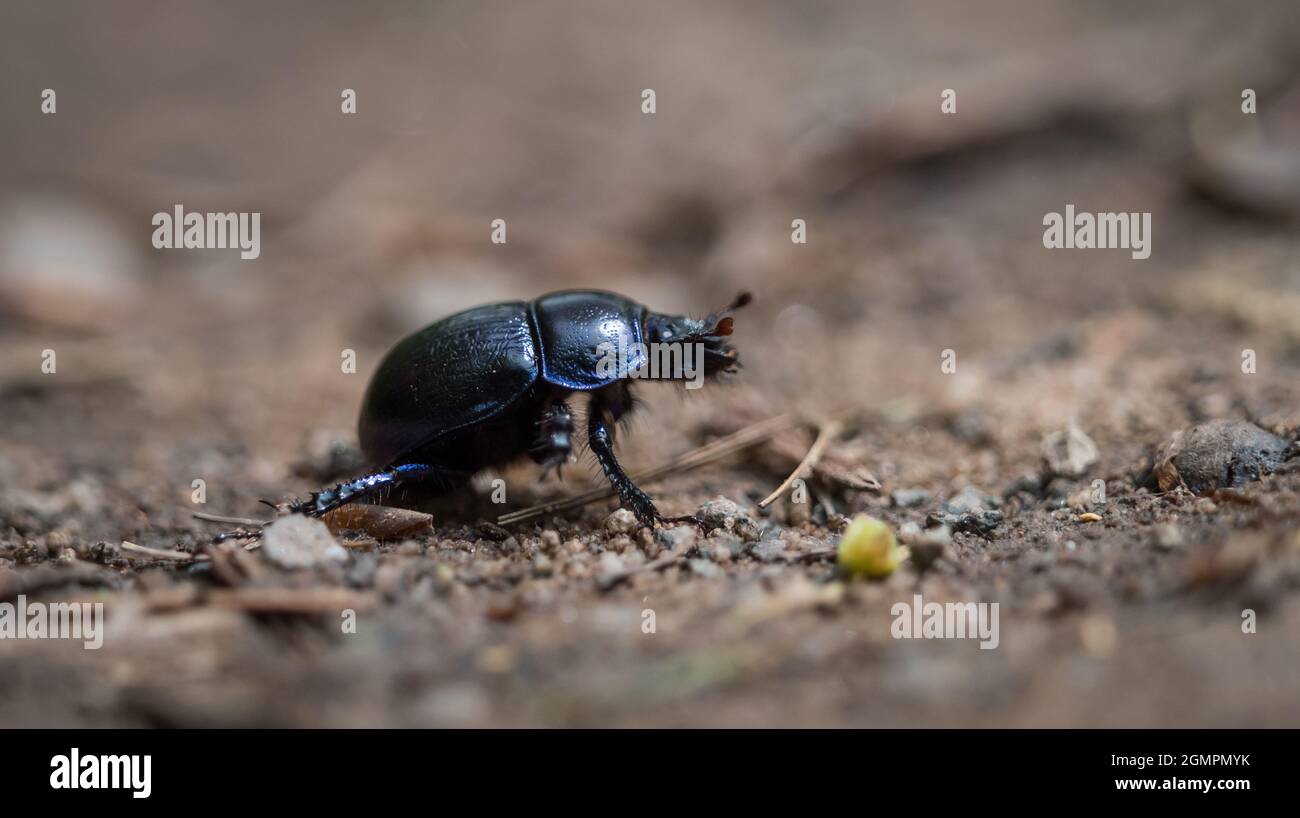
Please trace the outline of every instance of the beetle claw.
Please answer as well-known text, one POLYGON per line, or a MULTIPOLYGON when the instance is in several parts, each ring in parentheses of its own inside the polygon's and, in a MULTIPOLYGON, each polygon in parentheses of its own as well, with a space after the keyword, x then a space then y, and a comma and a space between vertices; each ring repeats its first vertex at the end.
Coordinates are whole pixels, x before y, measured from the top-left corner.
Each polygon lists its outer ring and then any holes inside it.
POLYGON ((662 525, 681 523, 693 525, 702 530, 705 529, 705 524, 697 517, 693 515, 678 516, 670 517, 659 516, 657 521, 662 525))
POLYGON ((263 529, 259 528, 257 529, 237 529, 220 533, 213 536, 209 542, 212 545, 217 545, 228 540, 243 539, 254 541, 262 539, 263 533, 263 529))

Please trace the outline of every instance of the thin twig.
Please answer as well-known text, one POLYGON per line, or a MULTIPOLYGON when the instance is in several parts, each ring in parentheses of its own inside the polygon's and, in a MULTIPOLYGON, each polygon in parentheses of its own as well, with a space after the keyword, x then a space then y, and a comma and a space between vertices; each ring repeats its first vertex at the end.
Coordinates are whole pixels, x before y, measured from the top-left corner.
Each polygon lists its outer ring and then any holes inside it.
POLYGON ((192 512, 192 516, 198 519, 211 522, 243 526, 266 526, 270 521, 263 521, 250 518, 217 515, 203 512, 192 512))
POLYGON ((128 541, 123 541, 120 546, 123 551, 153 559, 157 559, 188 562, 206 558, 188 552, 164 550, 144 546, 128 541))
MULTIPOLYGON (((717 460, 755 444, 798 423, 795 415, 783 414, 759 422, 686 453, 662 465, 646 471, 636 473, 631 476, 636 483, 647 484, 669 474, 694 468, 717 460)), ((545 503, 499 516, 497 524, 506 525, 521 522, 541 516, 580 507, 614 495, 613 487, 602 487, 566 499, 545 503)))
POLYGON ((335 614, 339 611, 350 609, 368 609, 374 607, 375 600, 372 594, 336 588, 242 587, 212 590, 207 594, 206 601, 215 606, 239 610, 250 613, 335 614))
POLYGON ((817 436, 812 445, 802 460, 783 482, 770 494, 758 504, 760 508, 765 508, 786 492, 797 478, 808 473, 819 461, 826 447, 833 438, 839 434, 844 425, 839 420, 830 420, 821 425, 817 436))

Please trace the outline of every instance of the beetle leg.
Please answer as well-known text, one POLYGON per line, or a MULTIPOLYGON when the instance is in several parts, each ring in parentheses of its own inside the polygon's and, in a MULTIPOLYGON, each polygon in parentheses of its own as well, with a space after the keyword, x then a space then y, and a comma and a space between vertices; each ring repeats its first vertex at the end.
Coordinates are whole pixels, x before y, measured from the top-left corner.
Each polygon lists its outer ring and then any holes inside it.
POLYGON ((307 500, 291 502, 288 507, 290 513, 301 513, 311 517, 319 517, 337 508, 373 495, 401 484, 423 480, 436 476, 448 477, 445 469, 425 464, 401 464, 391 469, 356 478, 339 484, 330 489, 312 493, 307 500))
MULTIPOLYGON (((401 485, 438 478, 448 487, 458 485, 467 477, 444 468, 425 464, 403 464, 387 470, 367 475, 337 484, 332 488, 311 493, 307 500, 295 500, 286 505, 288 512, 318 518, 337 508, 366 498, 401 485)), ((215 544, 234 539, 258 540, 262 537, 263 529, 238 529, 217 534, 210 542, 215 544)))
POLYGON ((652 527, 656 521, 664 519, 649 496, 634 483, 619 463, 613 451, 612 419, 609 410, 594 398, 589 408, 588 437, 589 447, 597 459, 609 481, 618 494, 624 506, 632 511, 642 525, 652 527))
POLYGON ((562 478, 561 469, 568 459, 572 448, 572 435, 574 427, 572 411, 564 401, 555 401, 543 411, 538 421, 539 437, 528 452, 533 460, 542 466, 541 480, 544 479, 550 470, 554 469, 558 477, 562 478))
POLYGON ((642 525, 652 527, 660 515, 651 498, 633 483, 615 457, 612 446, 612 434, 606 421, 593 414, 589 422, 589 445, 601 466, 607 478, 620 497, 624 506, 631 510, 642 525))
POLYGON ((208 541, 212 545, 216 545, 229 540, 243 540, 256 541, 261 539, 263 534, 263 529, 259 528, 255 529, 242 528, 224 532, 215 535, 208 541))

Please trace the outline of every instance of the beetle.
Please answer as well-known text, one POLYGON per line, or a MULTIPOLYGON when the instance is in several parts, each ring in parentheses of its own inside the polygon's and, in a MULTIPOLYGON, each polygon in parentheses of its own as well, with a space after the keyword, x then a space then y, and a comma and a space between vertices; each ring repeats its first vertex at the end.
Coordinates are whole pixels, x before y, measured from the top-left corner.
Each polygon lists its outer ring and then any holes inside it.
MULTIPOLYGON (((531 301, 511 301, 474 307, 434 322, 399 341, 379 363, 363 399, 358 428, 361 451, 376 470, 288 504, 288 511, 314 517, 402 485, 422 484, 435 496, 459 489, 477 472, 527 456, 558 477, 573 448, 575 425, 568 399, 575 393, 587 393, 586 443, 623 504, 645 526, 694 518, 664 518, 648 495, 631 481, 614 454, 615 426, 635 407, 630 380, 644 375, 654 345, 694 345, 704 378, 738 369, 738 354, 725 340, 732 332, 731 312, 751 302, 749 293, 740 293, 729 307, 702 319, 659 313, 617 293, 593 290, 569 290, 547 294, 531 301), (616 368, 608 366, 611 350, 625 351, 616 368)), ((681 381, 699 374, 680 367, 657 378, 681 381)))

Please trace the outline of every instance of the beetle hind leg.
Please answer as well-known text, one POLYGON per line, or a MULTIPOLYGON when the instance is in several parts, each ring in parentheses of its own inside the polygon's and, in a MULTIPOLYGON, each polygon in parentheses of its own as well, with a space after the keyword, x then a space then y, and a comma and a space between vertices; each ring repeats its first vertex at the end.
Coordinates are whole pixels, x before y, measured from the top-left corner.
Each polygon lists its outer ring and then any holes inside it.
POLYGON ((421 463, 409 463, 340 483, 331 488, 312 493, 307 500, 292 501, 288 506, 288 511, 314 517, 319 517, 337 508, 392 489, 402 484, 441 479, 447 481, 449 485, 459 482, 443 468, 421 463))
MULTIPOLYGON (((412 463, 404 464, 382 471, 362 476, 310 494, 306 500, 294 500, 285 507, 289 513, 295 513, 317 518, 345 505, 375 496, 400 486, 419 482, 440 481, 449 487, 458 485, 463 481, 458 474, 436 466, 412 463)), ((262 529, 240 529, 219 534, 210 540, 214 544, 234 539, 256 540, 261 537, 262 529)))

